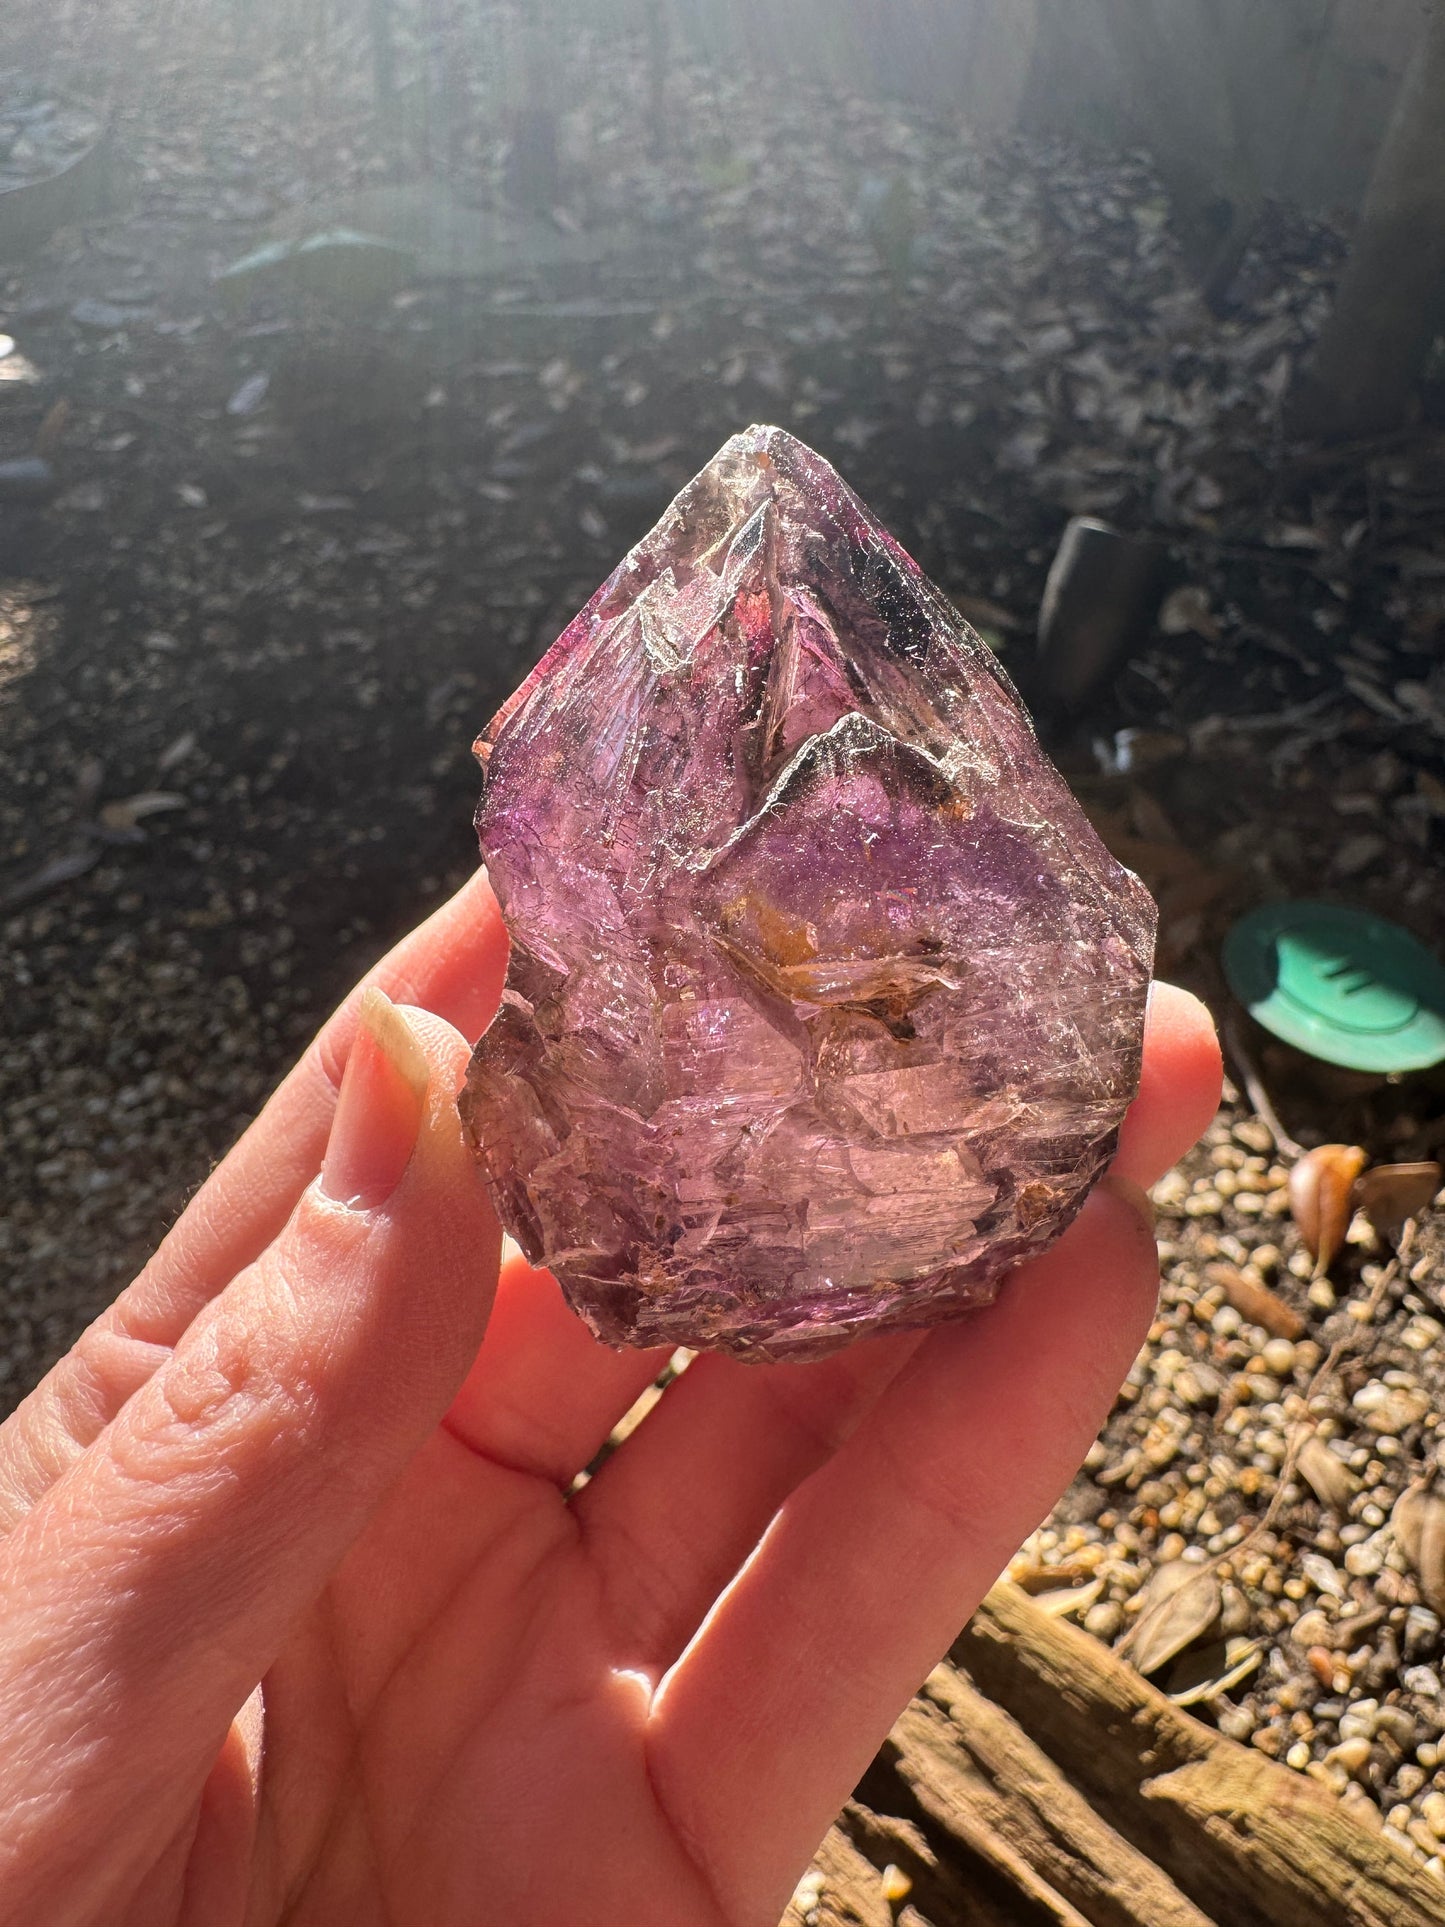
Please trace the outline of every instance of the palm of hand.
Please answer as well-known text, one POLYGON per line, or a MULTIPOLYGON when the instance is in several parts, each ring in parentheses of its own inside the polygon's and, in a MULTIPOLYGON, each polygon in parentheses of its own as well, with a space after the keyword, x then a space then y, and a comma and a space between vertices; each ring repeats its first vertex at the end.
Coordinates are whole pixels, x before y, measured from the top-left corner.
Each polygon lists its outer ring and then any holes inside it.
POLYGON ((484 879, 463 893, 380 967, 382 983, 456 1022, 417 1015, 431 1109, 411 1165, 382 1213, 325 1203, 313 1187, 356 1014, 341 1012, 146 1270, 0 1434, 0 1758, 0 1922, 256 1927, 275 1921, 560 1927, 772 1927, 809 1854, 901 1707, 1078 1464, 1136 1350, 1152 1309, 1158 1265, 1137 1190, 1170 1164, 1213 1113, 1219 1064, 1207 1016, 1180 994, 1155 1000, 1140 1098, 1127 1120, 1115 1169, 1061 1244, 1014 1276, 997 1305, 950 1328, 866 1342, 816 1364, 758 1367, 699 1357, 586 1486, 572 1484, 664 1361, 658 1354, 612 1354, 589 1337, 545 1273, 497 1260, 498 1231, 459 1136, 450 1095, 499 991, 505 941, 484 879))
MULTIPOLYGON (((677 1836, 650 1783, 647 1751, 648 1683, 626 1668, 622 1643, 608 1627, 604 1587, 555 1484, 495 1466, 438 1433, 266 1680, 266 1771, 251 1867, 236 1870, 251 1893, 251 1917, 323 1922, 456 1923, 587 1919, 711 1927, 727 1919, 677 1836)), ((244 1805, 252 1799, 249 1777, 237 1775, 231 1796, 244 1805)))

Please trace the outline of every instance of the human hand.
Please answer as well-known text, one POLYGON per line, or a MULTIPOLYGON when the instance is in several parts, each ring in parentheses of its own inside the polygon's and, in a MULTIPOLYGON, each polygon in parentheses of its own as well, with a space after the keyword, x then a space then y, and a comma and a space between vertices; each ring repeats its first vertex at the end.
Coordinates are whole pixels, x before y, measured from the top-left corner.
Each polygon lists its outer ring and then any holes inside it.
POLYGON ((588 1927, 772 1927, 809 1854, 902 1706, 1078 1465, 1142 1339, 1154 1304, 1157 1264, 1141 1186, 1166 1170, 1213 1114, 1220 1068, 1209 1018, 1192 998, 1160 986, 1151 1006, 1143 1082, 1109 1177, 1059 1246, 1015 1275, 996 1305, 945 1329, 868 1341, 815 1364, 759 1367, 702 1355, 595 1477, 569 1499, 571 1483, 664 1362, 661 1353, 612 1353, 591 1339, 546 1274, 508 1260, 450 1102, 505 973, 505 933, 484 877, 476 879, 380 965, 373 979, 409 1010, 374 1000, 360 1045, 354 993, 188 1209, 156 1256, 0 1433, 0 1921, 83 1927, 254 1927, 270 1921, 588 1927))

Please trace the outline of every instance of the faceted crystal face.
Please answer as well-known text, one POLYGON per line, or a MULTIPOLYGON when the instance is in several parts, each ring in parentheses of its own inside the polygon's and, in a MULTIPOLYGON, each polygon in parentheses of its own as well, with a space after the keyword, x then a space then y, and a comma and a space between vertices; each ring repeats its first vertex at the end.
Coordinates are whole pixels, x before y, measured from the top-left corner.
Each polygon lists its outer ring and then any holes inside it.
POLYGON ((599 1336, 614 1344, 701 1346, 768 1358, 817 1356, 860 1334, 932 1324, 992 1298, 1006 1270, 1058 1238, 1107 1161, 1137 1081, 1156 912, 1144 885, 1110 857, 1041 747, 994 657, 823 459, 778 428, 756 427, 731 439, 578 615, 477 743, 486 781, 476 827, 513 943, 505 997, 470 1066, 461 1113, 503 1223, 599 1336))

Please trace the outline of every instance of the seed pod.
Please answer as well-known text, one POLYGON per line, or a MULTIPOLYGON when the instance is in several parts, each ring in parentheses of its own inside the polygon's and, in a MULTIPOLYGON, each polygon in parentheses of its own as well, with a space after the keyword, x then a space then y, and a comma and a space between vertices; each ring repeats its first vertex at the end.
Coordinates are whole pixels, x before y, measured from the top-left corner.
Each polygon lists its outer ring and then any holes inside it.
POLYGON ((1429 1207, 1442 1182, 1442 1167, 1436 1160, 1375 1166, 1363 1172, 1355 1182, 1355 1201, 1382 1240, 1389 1244, 1395 1244, 1406 1220, 1420 1216, 1429 1207))
POLYGON ((1291 1214, 1315 1266, 1316 1276, 1324 1274, 1344 1241, 1354 1209, 1354 1184, 1368 1161, 1366 1152, 1358 1146, 1328 1143, 1304 1154, 1290 1171, 1288 1187, 1291 1214))
POLYGON ((1358 1481, 1341 1460, 1316 1434, 1312 1433, 1301 1444, 1296 1461, 1297 1470, 1314 1492, 1321 1504, 1339 1513, 1345 1513, 1358 1486, 1358 1481))
POLYGON ((1178 1559, 1158 1567, 1142 1593, 1143 1609, 1127 1641, 1128 1656, 1140 1674, 1150 1675, 1214 1627, 1219 1618, 1222 1602, 1220 1585, 1212 1569, 1178 1559))
POLYGON ((1423 1484, 1409 1486, 1398 1498, 1392 1512, 1391 1523, 1397 1543, 1418 1575, 1421 1592, 1427 1604, 1436 1612, 1445 1614, 1445 1497, 1423 1484))

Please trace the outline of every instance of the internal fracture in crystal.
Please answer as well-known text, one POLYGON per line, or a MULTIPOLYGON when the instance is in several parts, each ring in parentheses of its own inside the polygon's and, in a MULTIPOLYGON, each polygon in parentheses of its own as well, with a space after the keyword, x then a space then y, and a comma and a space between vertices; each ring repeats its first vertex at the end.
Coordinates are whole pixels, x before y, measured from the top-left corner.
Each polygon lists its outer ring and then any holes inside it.
POLYGON ((503 1003, 472 1058, 461 1113, 503 1224, 601 1337, 614 1344, 699 1346, 770 1358, 818 1356, 857 1335, 935 1323, 991 1299, 1007 1271, 1060 1236, 1108 1160, 1138 1076, 1156 913, 1144 885, 1110 856, 1047 756, 994 656, 822 458, 778 428, 756 427, 730 440, 591 599, 478 741, 486 782, 476 827, 513 946, 503 1003))

